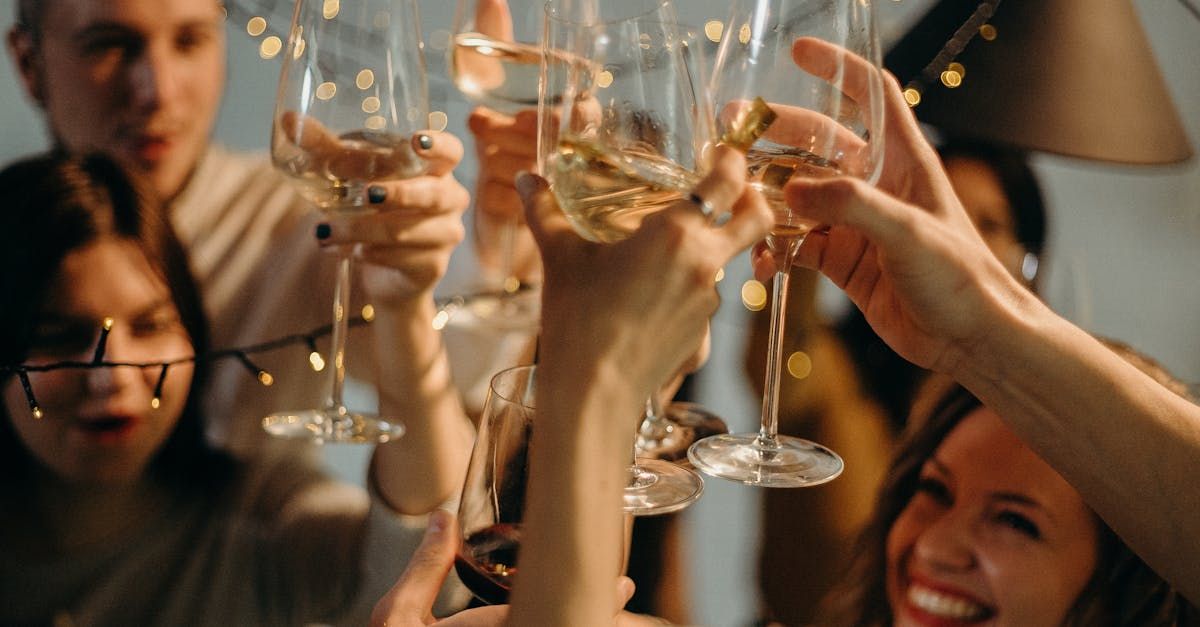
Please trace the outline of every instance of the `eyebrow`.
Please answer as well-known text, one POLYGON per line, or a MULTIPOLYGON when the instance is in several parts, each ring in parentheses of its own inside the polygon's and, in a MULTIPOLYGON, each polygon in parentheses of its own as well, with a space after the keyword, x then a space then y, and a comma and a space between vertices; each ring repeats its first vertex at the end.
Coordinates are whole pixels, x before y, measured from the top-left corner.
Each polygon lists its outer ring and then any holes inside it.
MULTIPOLYGON (((101 321, 88 316, 74 315, 57 311, 44 311, 39 313, 38 319, 39 323, 75 323, 101 326, 101 321)), ((173 303, 169 297, 164 297, 153 302, 127 317, 132 320, 156 313, 167 307, 171 307, 173 303)))
MULTIPOLYGON (((140 29, 125 23, 102 20, 88 24, 73 34, 71 38, 77 41, 97 36, 114 35, 126 36, 131 35, 142 35, 140 29)), ((222 21, 219 17, 209 20, 194 18, 180 23, 174 27, 178 30, 214 29, 219 27, 222 21)))
MULTIPOLYGON (((1021 493, 1002 491, 998 491, 987 494, 991 500, 1020 505, 1040 511, 1048 518, 1053 521, 1055 517, 1052 512, 1039 501, 1026 495, 1021 493)), ((935 467, 940 473, 950 477, 954 476, 948 467, 934 456, 931 456, 926 462, 935 467)))

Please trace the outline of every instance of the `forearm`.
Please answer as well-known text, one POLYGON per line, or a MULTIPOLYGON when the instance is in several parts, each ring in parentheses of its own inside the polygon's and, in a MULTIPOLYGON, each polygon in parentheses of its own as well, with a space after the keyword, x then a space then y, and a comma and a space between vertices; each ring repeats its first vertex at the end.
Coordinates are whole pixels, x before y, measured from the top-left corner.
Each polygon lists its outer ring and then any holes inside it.
POLYGON ((591 625, 611 623, 614 619, 613 591, 623 558, 623 515, 621 511, 621 492, 625 483, 625 468, 631 454, 633 425, 644 401, 624 380, 615 363, 600 361, 585 368, 546 354, 539 366, 538 406, 523 534, 520 577, 514 590, 509 625, 591 625))
POLYGON ((430 325, 435 306, 429 297, 379 308, 372 326, 378 359, 379 405, 381 415, 398 419, 405 426, 405 434, 400 439, 377 446, 372 462, 376 485, 385 501, 399 512, 409 514, 426 513, 452 497, 461 487, 473 439, 473 431, 452 381, 449 363, 440 335, 430 325))
POLYGON ((1081 492, 1086 501, 1145 561, 1193 601, 1200 600, 1200 546, 1194 539, 1200 525, 1200 493, 1193 484, 1200 475, 1200 409, 1168 390, 1078 328, 1054 314, 1041 303, 1026 302, 1000 315, 995 332, 964 357, 954 376, 1011 425, 1014 430, 1081 492))

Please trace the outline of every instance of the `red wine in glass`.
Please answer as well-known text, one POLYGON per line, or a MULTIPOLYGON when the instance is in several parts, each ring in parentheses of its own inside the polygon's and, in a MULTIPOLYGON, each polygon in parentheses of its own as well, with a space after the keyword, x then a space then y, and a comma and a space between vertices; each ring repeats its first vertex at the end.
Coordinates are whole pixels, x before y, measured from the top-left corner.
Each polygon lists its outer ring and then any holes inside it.
POLYGON ((520 539, 520 526, 512 523, 499 523, 474 532, 465 539, 455 559, 455 566, 458 577, 479 600, 492 605, 507 603, 509 593, 518 570, 516 565, 520 539))

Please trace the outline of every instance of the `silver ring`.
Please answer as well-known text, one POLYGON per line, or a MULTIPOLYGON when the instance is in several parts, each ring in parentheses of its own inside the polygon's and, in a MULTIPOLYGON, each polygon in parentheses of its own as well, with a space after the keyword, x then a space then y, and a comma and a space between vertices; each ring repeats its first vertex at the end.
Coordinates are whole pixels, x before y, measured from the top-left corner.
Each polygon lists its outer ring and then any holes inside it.
POLYGON ((709 201, 704 199, 697 193, 693 191, 689 195, 688 200, 697 206, 703 216, 708 220, 711 225, 719 227, 727 223, 732 214, 728 211, 718 212, 714 205, 709 201))

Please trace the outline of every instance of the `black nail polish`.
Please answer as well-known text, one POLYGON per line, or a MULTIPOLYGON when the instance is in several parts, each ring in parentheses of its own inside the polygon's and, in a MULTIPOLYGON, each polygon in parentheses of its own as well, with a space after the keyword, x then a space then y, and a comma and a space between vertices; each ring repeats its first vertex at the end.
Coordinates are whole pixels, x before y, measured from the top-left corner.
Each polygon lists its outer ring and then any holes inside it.
POLYGON ((327 223, 320 223, 316 226, 315 235, 318 240, 323 240, 327 239, 331 236, 332 232, 331 226, 327 223))
POLYGON ((375 204, 383 202, 387 196, 387 190, 382 186, 376 185, 368 186, 367 194, 369 202, 375 204))
POLYGON ((433 139, 430 135, 422 134, 418 136, 418 143, 422 149, 427 150, 431 149, 433 145, 433 139))

